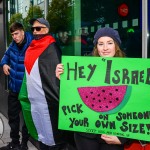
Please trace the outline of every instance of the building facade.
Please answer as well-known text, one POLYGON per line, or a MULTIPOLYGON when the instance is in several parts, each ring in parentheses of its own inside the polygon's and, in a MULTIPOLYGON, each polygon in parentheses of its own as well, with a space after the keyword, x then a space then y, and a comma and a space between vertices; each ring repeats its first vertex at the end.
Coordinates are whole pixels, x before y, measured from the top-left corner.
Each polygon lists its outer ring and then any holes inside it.
MULTIPOLYGON (((111 27, 115 29, 119 32, 122 42, 121 46, 127 57, 138 58, 150 58, 150 0, 115 0, 74 0, 0 0, 0 59, 3 57, 4 53, 9 45, 11 40, 11 37, 9 33, 9 26, 13 21, 17 21, 23 23, 27 31, 31 32, 30 29, 29 20, 32 18, 41 17, 45 17, 50 23, 51 28, 50 32, 56 39, 62 51, 63 55, 73 55, 77 56, 84 55, 88 55, 92 52, 93 48, 93 37, 97 29, 103 27, 111 27)), ((2 68, 0 68, 0 112, 4 114, 7 118, 7 107, 8 85, 8 79, 3 73, 2 68)))
MULTIPOLYGON (((63 55, 73 55, 78 56, 83 55, 87 55, 91 53, 93 49, 93 37, 97 29, 103 27, 111 27, 117 30, 121 36, 122 44, 122 48, 128 57, 139 58, 146 57, 150 57, 150 41, 149 37, 150 27, 150 0, 118 0, 114 2, 114 0, 65 0, 27 0, 0 0, 0 40, 1 46, 0 57, 1 59, 10 42, 9 27, 10 23, 15 19, 19 22, 23 23, 27 31, 31 32, 30 31, 29 19, 37 17, 45 17, 50 23, 51 28, 50 32, 56 39, 62 50, 63 55)), ((8 95, 7 77, 5 77, 3 73, 2 68, 0 68, 0 111, 7 117, 7 93, 8 95)))

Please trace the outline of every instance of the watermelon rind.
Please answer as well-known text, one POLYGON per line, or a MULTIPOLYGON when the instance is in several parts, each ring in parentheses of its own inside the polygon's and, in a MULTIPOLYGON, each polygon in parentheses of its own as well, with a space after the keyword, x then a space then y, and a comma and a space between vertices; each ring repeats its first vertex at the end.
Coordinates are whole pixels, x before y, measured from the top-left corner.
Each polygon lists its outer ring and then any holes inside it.
POLYGON ((130 86, 128 86, 126 91, 126 95, 125 93, 124 98, 120 104, 115 108, 106 112, 102 112, 102 114, 113 114, 119 112, 127 103, 131 94, 132 87, 130 86))

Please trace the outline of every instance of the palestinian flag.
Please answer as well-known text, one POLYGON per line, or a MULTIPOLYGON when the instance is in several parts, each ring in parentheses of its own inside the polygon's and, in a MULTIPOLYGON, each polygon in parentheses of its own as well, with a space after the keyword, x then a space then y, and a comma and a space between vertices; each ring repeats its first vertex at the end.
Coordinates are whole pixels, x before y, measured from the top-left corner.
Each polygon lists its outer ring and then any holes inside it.
POLYGON ((59 82, 55 75, 56 64, 60 63, 60 52, 55 43, 55 39, 52 36, 48 35, 38 40, 33 40, 30 45, 26 52, 25 59, 25 73, 22 85, 20 92, 19 97, 22 107, 24 118, 29 132, 32 137, 37 140, 40 141, 45 144, 50 146, 53 145, 57 145, 55 144, 60 143, 63 138, 63 136, 62 131, 58 131, 58 106, 59 86, 59 82))

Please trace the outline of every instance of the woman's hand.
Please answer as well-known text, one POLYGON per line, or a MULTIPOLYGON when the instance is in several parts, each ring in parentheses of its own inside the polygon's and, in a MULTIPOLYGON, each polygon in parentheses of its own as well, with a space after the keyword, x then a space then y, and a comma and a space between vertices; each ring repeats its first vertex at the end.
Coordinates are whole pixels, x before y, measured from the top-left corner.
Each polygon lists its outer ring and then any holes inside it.
POLYGON ((55 73, 57 78, 60 79, 60 73, 61 75, 64 71, 63 64, 58 64, 56 67, 55 73))
POLYGON ((117 136, 114 136, 102 134, 101 136, 101 140, 102 139, 108 144, 121 144, 121 143, 117 136))

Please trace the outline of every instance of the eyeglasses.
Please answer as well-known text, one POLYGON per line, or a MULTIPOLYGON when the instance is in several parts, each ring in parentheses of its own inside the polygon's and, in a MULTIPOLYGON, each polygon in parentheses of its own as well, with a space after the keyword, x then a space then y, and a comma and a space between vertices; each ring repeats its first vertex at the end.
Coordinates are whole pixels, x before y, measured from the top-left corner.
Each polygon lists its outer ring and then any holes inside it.
POLYGON ((31 31, 37 30, 35 31, 41 31, 42 28, 48 28, 46 27, 39 26, 35 27, 31 27, 31 31))

